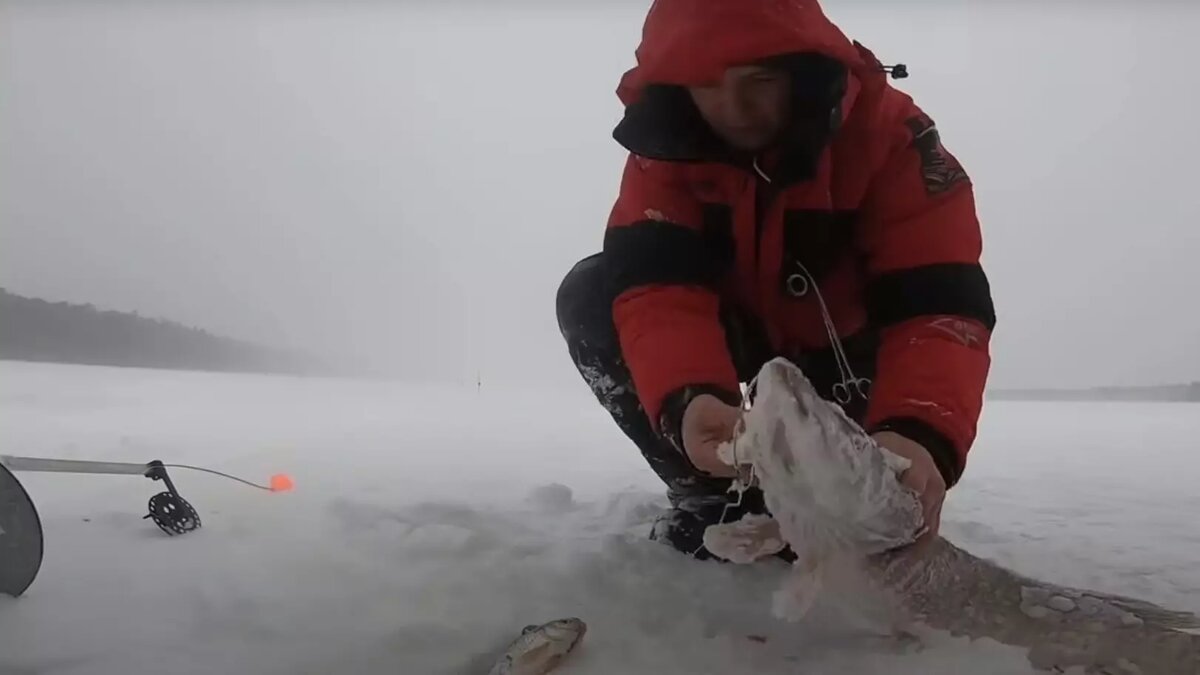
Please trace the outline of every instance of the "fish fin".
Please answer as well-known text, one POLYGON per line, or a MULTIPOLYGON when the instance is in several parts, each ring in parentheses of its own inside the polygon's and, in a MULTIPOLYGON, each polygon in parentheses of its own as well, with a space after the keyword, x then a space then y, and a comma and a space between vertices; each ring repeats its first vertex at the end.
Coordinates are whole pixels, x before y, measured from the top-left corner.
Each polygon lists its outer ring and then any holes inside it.
POLYGON ((1193 631, 1200 630, 1200 617, 1190 612, 1167 609, 1152 603, 1125 597, 1117 596, 1105 598, 1111 603, 1135 616, 1148 624, 1167 629, 1185 631, 1193 631))

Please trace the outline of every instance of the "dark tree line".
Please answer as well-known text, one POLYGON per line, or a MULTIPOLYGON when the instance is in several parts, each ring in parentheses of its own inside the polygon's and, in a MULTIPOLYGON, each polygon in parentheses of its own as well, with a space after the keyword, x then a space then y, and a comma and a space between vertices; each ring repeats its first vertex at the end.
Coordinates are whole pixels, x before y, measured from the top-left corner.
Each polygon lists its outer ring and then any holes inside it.
POLYGON ((203 330, 160 319, 145 318, 133 313, 100 310, 89 304, 81 305, 22 297, 0 288, 0 359, 79 364, 238 372, 314 373, 322 369, 311 358, 215 335, 203 330))
POLYGON ((1135 401, 1158 402, 1200 402, 1200 381, 1188 384, 1130 387, 1111 386, 1082 389, 999 390, 990 393, 988 397, 1000 400, 1073 401, 1135 401))

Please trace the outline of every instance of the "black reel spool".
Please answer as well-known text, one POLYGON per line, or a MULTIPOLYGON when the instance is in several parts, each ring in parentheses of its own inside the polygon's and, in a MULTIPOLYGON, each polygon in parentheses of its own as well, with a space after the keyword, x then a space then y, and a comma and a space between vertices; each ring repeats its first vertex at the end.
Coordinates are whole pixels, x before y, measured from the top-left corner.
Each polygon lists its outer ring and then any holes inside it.
POLYGON ((162 480, 168 489, 151 497, 148 503, 149 512, 143 519, 152 519, 157 526, 169 536, 181 535, 197 529, 201 526, 201 519, 193 506, 180 496, 161 461, 155 460, 145 475, 153 480, 162 480))

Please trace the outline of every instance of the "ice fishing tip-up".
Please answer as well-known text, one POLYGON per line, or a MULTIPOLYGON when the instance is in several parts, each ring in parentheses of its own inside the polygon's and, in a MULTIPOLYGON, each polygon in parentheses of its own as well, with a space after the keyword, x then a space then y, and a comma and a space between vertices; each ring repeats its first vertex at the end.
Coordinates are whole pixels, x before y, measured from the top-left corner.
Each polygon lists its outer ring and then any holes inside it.
POLYGON ((0 455, 0 593, 16 597, 22 594, 34 580, 40 568, 43 550, 43 537, 40 517, 27 492, 13 474, 17 472, 41 472, 87 474, 138 475, 163 482, 166 490, 153 495, 148 501, 148 517, 167 535, 181 535, 199 528, 202 521, 193 506, 180 495, 166 468, 170 467, 210 473, 266 491, 279 492, 291 490, 294 482, 285 474, 277 474, 271 477, 269 484, 263 485, 212 469, 182 464, 166 464, 159 460, 142 463, 74 460, 0 455))

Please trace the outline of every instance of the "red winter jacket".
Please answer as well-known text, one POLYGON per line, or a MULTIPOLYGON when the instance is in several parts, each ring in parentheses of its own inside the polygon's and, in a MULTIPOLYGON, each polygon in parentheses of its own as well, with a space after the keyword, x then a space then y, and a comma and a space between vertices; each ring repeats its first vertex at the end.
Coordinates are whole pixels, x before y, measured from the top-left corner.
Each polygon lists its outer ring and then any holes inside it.
MULTIPOLYGON (((604 241, 616 294, 613 314, 625 360, 644 408, 656 429, 667 397, 686 388, 708 386, 736 394, 740 385, 717 313, 729 303, 755 319, 773 352, 800 361, 809 353, 833 354, 821 308, 823 302, 840 341, 867 341, 871 358, 852 367, 854 376, 871 380, 861 421, 868 430, 890 428, 926 445, 951 486, 959 479, 975 436, 990 361, 989 342, 995 319, 988 281, 980 265, 981 237, 971 182, 956 159, 942 146, 934 123, 904 94, 889 86, 886 69, 864 47, 847 39, 812 0, 656 0, 647 18, 635 68, 624 75, 618 91, 627 113, 613 134, 630 152, 604 241), (801 142, 751 164, 724 151, 699 118, 681 86, 716 81, 725 68, 775 57, 807 78, 796 138, 811 138, 814 125, 829 134, 824 145, 801 142)), ((856 388, 844 376, 832 384, 856 388)))

